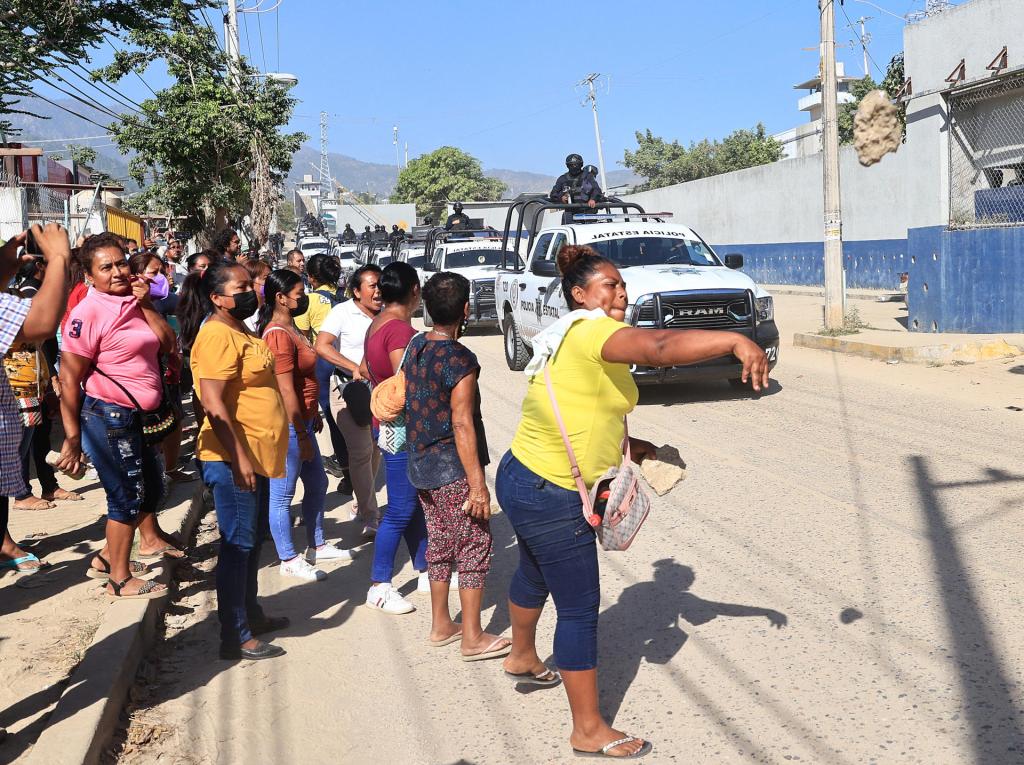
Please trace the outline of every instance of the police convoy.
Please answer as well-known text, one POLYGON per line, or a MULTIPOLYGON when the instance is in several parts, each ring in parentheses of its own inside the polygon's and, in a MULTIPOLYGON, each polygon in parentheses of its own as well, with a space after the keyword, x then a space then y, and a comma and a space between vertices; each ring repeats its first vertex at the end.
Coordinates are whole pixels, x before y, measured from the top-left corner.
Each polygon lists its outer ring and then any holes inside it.
MULTIPOLYGON (((583 166, 576 154, 566 159, 570 172, 558 179, 549 196, 520 197, 508 210, 500 253, 505 257, 496 272, 494 286, 499 329, 503 332, 506 360, 510 370, 524 370, 532 354, 531 339, 568 311, 556 265, 556 255, 564 244, 587 245, 617 265, 627 284, 629 300, 625 321, 641 329, 710 329, 736 331, 752 339, 764 349, 772 368, 778 361, 779 333, 774 320, 773 298, 739 269, 743 264, 742 254, 730 254, 722 258, 690 227, 671 222, 671 213, 647 213, 640 205, 603 196, 594 178, 580 178, 573 165, 583 166)), ((742 366, 730 356, 698 364, 666 368, 634 367, 632 371, 638 383, 650 383, 724 379, 739 387, 742 366)))

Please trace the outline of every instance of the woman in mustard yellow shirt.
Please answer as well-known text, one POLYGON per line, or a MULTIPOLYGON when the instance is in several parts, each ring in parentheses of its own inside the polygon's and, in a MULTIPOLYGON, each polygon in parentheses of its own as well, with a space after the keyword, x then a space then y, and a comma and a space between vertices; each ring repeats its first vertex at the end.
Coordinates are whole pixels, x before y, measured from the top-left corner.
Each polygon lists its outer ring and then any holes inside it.
POLYGON ((242 265, 227 260, 210 265, 200 283, 198 293, 208 316, 192 345, 190 362, 197 393, 206 415, 198 437, 197 450, 204 480, 213 496, 221 538, 216 577, 221 638, 220 657, 226 659, 264 659, 284 654, 283 649, 259 640, 254 636, 287 626, 288 619, 267 617, 257 602, 257 577, 260 549, 268 527, 269 501, 269 478, 284 477, 288 442, 288 422, 274 372, 274 357, 266 343, 251 333, 243 322, 256 311, 257 299, 250 276, 242 265))
MULTIPOLYGON (((539 659, 535 643, 536 626, 549 593, 558 609, 553 654, 569 699, 574 724, 569 742, 577 753, 622 758, 640 758, 651 751, 652 743, 610 728, 598 710, 597 664, 597 624, 601 593, 594 531, 585 518, 542 373, 531 378, 517 433, 497 472, 496 495, 516 534, 521 558, 508 593, 514 646, 504 662, 505 672, 518 682, 553 685, 559 677, 539 659)), ((630 373, 630 364, 659 367, 693 363, 732 354, 743 364, 743 381, 750 380, 755 391, 767 385, 769 367, 764 352, 752 341, 736 333, 715 331, 639 330, 624 322, 627 299, 625 281, 615 265, 587 246, 563 246, 557 257, 564 296, 572 309, 581 309, 559 327, 564 333, 548 364, 558 405, 585 482, 590 487, 608 468, 621 464, 625 415, 635 407, 639 393, 630 373)), ((655 456, 653 445, 631 437, 631 454, 636 461, 655 456)))

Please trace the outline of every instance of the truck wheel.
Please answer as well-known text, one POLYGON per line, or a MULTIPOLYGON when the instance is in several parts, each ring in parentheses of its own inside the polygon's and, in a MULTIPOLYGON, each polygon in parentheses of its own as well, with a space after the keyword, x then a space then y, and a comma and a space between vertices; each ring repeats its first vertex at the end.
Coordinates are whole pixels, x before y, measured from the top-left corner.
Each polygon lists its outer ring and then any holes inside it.
POLYGON ((434 324, 433 320, 426 308, 423 305, 422 312, 424 325, 427 327, 432 327, 434 324))
POLYGON ((532 357, 532 351, 523 341, 516 327, 512 316, 508 315, 505 320, 504 327, 504 346, 507 365, 511 371, 520 371, 524 370, 532 357))

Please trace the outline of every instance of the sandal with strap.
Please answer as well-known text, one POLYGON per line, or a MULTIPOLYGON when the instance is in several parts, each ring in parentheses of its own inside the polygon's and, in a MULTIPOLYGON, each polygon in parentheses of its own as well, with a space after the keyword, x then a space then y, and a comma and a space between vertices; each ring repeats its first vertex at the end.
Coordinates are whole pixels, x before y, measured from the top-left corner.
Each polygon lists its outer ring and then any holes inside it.
POLYGON ((615 759, 637 759, 646 756, 652 751, 653 747, 652 743, 646 740, 641 748, 633 754, 621 755, 608 754, 610 750, 627 743, 640 739, 635 736, 627 736, 618 740, 609 743, 597 751, 589 751, 573 748, 574 755, 578 757, 608 758, 615 759))
MULTIPOLYGON (((86 573, 86 577, 94 579, 101 579, 108 578, 111 571, 110 563, 100 554, 98 553, 93 557, 100 562, 103 567, 102 569, 96 569, 90 564, 86 573)), ((140 561, 136 560, 129 560, 129 567, 130 574, 135 577, 148 572, 148 566, 140 561)))
POLYGON ((145 581, 136 594, 122 594, 121 590, 133 577, 129 576, 120 582, 116 582, 112 579, 108 579, 107 582, 113 589, 113 593, 105 590, 108 597, 116 599, 143 599, 147 600, 160 598, 168 595, 168 589, 167 587, 152 580, 145 581))
POLYGON ((54 503, 41 498, 30 497, 22 500, 15 500, 12 505, 12 509, 17 510, 37 511, 42 510, 51 509, 55 507, 54 503))
POLYGON ((152 553, 147 554, 139 553, 138 558, 142 560, 156 560, 166 558, 173 560, 187 560, 189 556, 184 550, 172 544, 167 544, 152 553))
POLYGON ((9 569, 18 572, 33 572, 41 570, 45 568, 49 568, 51 564, 40 560, 37 556, 32 553, 27 553, 23 556, 3 561, 0 561, 0 570, 9 569))

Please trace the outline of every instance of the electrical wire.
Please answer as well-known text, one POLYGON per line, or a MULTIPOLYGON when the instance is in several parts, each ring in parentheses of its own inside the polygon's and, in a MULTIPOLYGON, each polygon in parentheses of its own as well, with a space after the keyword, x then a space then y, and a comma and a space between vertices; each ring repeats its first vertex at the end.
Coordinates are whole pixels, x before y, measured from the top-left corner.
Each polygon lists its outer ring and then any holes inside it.
POLYGON ((85 72, 90 77, 85 77, 70 69, 64 70, 74 76, 79 80, 89 85, 107 98, 112 98, 117 102, 129 109, 135 111, 139 111, 143 109, 142 105, 114 88, 103 80, 93 80, 90 71, 79 64, 74 65, 85 72))
POLYGON ((19 143, 27 143, 31 144, 40 143, 57 143, 77 141, 102 139, 111 137, 111 134, 108 132, 103 134, 94 136, 74 137, 47 139, 19 139, 19 143))
POLYGON ((275 23, 276 29, 275 33, 276 43, 276 53, 277 61, 276 65, 277 71, 281 71, 280 58, 280 13, 278 9, 279 4, 275 8, 275 23))
MULTIPOLYGON (((885 72, 877 63, 871 54, 867 46, 863 40, 859 40, 860 44, 868 58, 875 67, 879 74, 884 78, 885 72)), ((843 3, 840 3, 839 6, 849 25, 852 27, 853 23, 848 14, 843 3)))
MULTIPOLYGON (((157 97, 157 92, 151 87, 141 74, 133 69, 132 72, 153 95, 157 97)), ((115 54, 119 51, 105 34, 104 38, 115 53, 115 54)))
POLYGON ((259 38, 260 47, 263 63, 263 71, 266 72, 268 71, 265 48, 264 47, 264 43, 261 20, 259 15, 256 16, 259 38))
POLYGON ((60 104, 42 95, 35 93, 33 97, 44 101, 76 117, 92 124, 102 129, 107 130, 108 126, 103 125, 60 104))

